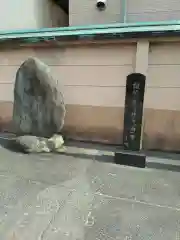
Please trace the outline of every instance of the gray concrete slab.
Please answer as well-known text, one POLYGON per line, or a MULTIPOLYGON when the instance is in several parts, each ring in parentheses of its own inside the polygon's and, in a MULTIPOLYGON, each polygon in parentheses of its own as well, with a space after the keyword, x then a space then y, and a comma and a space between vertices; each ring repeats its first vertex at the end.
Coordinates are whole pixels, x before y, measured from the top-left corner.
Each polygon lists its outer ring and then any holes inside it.
POLYGON ((133 201, 129 201, 120 199, 116 199, 109 197, 97 196, 94 202, 93 208, 90 216, 91 218, 91 222, 90 226, 86 226, 85 234, 84 239, 89 240, 95 239, 104 240, 115 239, 122 240, 120 239, 145 240, 167 240, 174 239, 174 240, 179 238, 179 228, 180 212, 173 209, 168 209, 141 203, 133 201))
POLYGON ((145 202, 158 205, 162 205, 173 206, 180 209, 180 173, 173 173, 169 171, 160 171, 152 169, 139 169, 131 167, 127 167, 119 166, 112 164, 104 164, 95 162, 95 164, 90 166, 87 171, 87 176, 91 184, 92 188, 95 192, 101 193, 109 196, 128 199, 133 199, 137 201, 145 202))
POLYGON ((1 148, 0 151, 0 172, 3 172, 13 174, 13 173, 17 176, 23 177, 23 178, 46 183, 56 184, 57 182, 61 182, 65 181, 70 180, 78 174, 76 173, 83 172, 89 164, 89 161, 85 161, 81 158, 82 159, 77 159, 73 157, 69 156, 64 156, 57 154, 48 154, 30 155, 15 153, 13 153, 5 149, 1 148))
POLYGON ((71 240, 114 239, 125 240, 129 239, 176 240, 180 238, 180 174, 175 172, 149 169, 139 169, 135 168, 118 166, 113 164, 98 162, 93 159, 86 159, 60 155, 23 155, 10 152, 2 148, 0 151, 0 239, 5 240, 71 240))

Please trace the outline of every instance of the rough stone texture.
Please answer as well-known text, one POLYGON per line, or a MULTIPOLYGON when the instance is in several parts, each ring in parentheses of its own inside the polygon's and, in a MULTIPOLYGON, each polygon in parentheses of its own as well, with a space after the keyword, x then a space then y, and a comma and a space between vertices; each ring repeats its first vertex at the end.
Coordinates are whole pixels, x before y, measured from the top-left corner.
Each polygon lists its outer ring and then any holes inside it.
POLYGON ((16 134, 23 135, 32 135, 44 137, 51 137, 55 133, 60 132, 62 128, 64 123, 65 111, 65 106, 62 93, 59 91, 57 82, 53 79, 50 73, 50 69, 43 63, 37 59, 34 58, 30 58, 22 64, 17 72, 14 90, 14 97, 13 120, 13 124, 16 134))
POLYGON ((180 174, 175 172, 133 168, 120 166, 112 164, 107 164, 85 159, 59 155, 28 155, 14 154, 0 147, 0 217, 1 231, 0 235, 2 240, 60 240, 90 240, 94 239, 103 240, 115 239, 124 240, 175 240, 180 238, 180 174))
POLYGON ((21 150, 22 148, 22 152, 29 153, 37 153, 46 152, 50 152, 50 150, 47 145, 47 139, 45 138, 33 136, 29 136, 25 135, 27 136, 20 136, 15 139, 15 145, 17 146, 17 150, 21 150))
POLYGON ((60 152, 62 151, 63 143, 64 145, 64 140, 62 136, 57 134, 54 134, 52 137, 47 140, 47 145, 50 150, 50 151, 54 152, 58 151, 56 152, 60 152))
POLYGON ((61 135, 54 134, 51 138, 38 137, 30 135, 20 136, 10 140, 8 141, 11 143, 9 147, 16 151, 19 151, 25 153, 42 153, 57 152, 61 153, 65 151, 65 147, 63 147, 64 141, 61 135))

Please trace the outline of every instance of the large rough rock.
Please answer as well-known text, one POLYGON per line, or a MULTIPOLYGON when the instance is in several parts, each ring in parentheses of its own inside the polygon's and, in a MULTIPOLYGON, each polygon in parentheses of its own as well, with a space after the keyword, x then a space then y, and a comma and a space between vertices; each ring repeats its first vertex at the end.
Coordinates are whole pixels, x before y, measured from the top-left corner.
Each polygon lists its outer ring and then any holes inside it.
POLYGON ((50 137, 54 134, 60 132, 64 124, 65 112, 65 106, 63 96, 61 92, 59 91, 57 83, 53 78, 50 73, 50 69, 43 63, 39 60, 35 58, 28 58, 20 67, 17 72, 14 90, 14 97, 13 120, 13 124, 15 131, 16 135, 32 135, 42 137, 50 137))

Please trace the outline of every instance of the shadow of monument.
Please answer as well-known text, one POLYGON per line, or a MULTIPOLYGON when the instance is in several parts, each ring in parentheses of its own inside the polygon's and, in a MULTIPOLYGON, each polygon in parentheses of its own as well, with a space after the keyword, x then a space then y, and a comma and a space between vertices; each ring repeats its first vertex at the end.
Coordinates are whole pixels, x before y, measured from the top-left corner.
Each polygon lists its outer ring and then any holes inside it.
POLYGON ((0 137, 0 143, 1 147, 6 149, 12 152, 17 153, 22 153, 27 154, 27 153, 24 149, 23 147, 16 143, 15 139, 14 139, 11 137, 3 136, 6 134, 1 134, 0 137))

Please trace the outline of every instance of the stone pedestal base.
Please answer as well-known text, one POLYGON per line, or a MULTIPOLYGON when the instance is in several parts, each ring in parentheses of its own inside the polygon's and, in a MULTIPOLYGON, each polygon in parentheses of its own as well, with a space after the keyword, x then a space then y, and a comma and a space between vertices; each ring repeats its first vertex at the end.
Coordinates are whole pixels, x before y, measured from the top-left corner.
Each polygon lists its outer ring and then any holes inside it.
POLYGON ((144 154, 137 152, 123 151, 119 152, 121 151, 117 152, 116 151, 114 158, 116 164, 124 165, 129 166, 137 167, 141 168, 145 168, 146 166, 146 156, 144 154))

